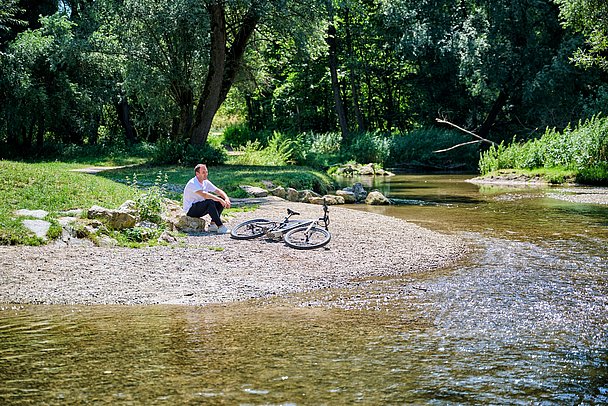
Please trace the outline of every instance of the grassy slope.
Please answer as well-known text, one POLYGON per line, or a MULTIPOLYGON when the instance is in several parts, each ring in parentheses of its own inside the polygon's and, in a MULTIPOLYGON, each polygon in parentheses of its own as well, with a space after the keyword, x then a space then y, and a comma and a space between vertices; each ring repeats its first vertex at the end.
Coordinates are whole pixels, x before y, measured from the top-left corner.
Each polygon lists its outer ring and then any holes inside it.
MULTIPOLYGON (((95 175, 71 171, 73 169, 85 167, 85 164, 51 163, 27 163, 7 161, 0 161, 0 230, 0 245, 15 244, 40 244, 40 240, 30 234, 21 223, 21 219, 15 217, 14 212, 19 209, 44 209, 50 213, 47 219, 53 221, 60 211, 78 208, 87 208, 93 205, 99 205, 110 208, 116 208, 126 200, 135 198, 135 191, 126 184, 125 179, 136 174, 139 184, 153 184, 160 172, 167 175, 167 182, 181 188, 193 175, 193 169, 174 166, 161 167, 139 166, 101 172, 95 175)), ((238 186, 244 184, 263 186, 261 180, 269 180, 278 185, 294 187, 298 189, 310 188, 322 192, 331 186, 331 180, 327 175, 302 167, 262 167, 221 166, 210 168, 210 179, 233 197, 243 197, 244 193, 238 186)), ((181 199, 181 193, 175 193, 168 196, 176 199, 181 199)))

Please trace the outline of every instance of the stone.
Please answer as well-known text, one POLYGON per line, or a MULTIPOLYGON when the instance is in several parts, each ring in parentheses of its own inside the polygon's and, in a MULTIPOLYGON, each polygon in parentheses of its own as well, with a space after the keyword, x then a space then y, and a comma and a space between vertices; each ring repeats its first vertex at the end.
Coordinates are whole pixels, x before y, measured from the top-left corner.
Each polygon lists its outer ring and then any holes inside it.
POLYGON ((266 180, 262 180, 261 182, 266 188, 271 189, 276 188, 276 186, 272 181, 266 180))
POLYGON ((279 186, 269 190, 269 194, 280 198, 285 199, 287 194, 287 193, 284 187, 279 186))
POLYGON ((42 219, 46 217, 48 214, 48 212, 44 210, 36 210, 20 209, 15 211, 15 215, 23 217, 34 217, 38 219, 42 219))
POLYGON ((191 217, 184 215, 182 215, 178 220, 175 228, 181 231, 190 233, 201 232, 205 232, 206 223, 205 219, 201 218, 197 218, 191 217))
POLYGON ((345 202, 343 198, 339 196, 333 195, 325 195, 321 197, 311 197, 308 203, 323 205, 324 203, 328 205, 333 205, 344 204, 345 202))
POLYGON ((134 217, 138 217, 138 213, 137 206, 136 202, 132 200, 126 200, 118 209, 118 211, 128 213, 134 216, 134 217))
POLYGON ((375 171, 372 165, 370 164, 363 166, 359 169, 359 175, 366 176, 373 176, 375 173, 375 171))
POLYGON ((170 244, 177 243, 177 238, 167 231, 165 229, 159 237, 157 241, 160 243, 166 243, 170 244))
POLYGON ((369 205, 386 205, 390 204, 390 200, 381 193, 382 192, 376 191, 371 191, 367 196, 365 200, 365 203, 369 205))
POLYGON ((288 201, 296 202, 299 201, 299 194, 297 190, 292 188, 287 188, 286 192, 286 196, 288 201))
POLYGON ((257 198, 262 197, 267 197, 269 192, 265 189, 258 187, 247 185, 240 185, 239 187, 247 193, 252 196, 257 198))
POLYGON ((344 203, 349 204, 356 203, 356 198, 354 192, 345 190, 337 190, 335 194, 340 197, 344 200, 344 203))
POLYGON ((118 210, 112 210, 100 206, 94 205, 87 211, 87 218, 100 220, 104 222, 111 228, 117 230, 134 227, 136 223, 136 217, 128 213, 118 210))
POLYGON ((361 183, 358 182, 353 185, 352 190, 355 196, 355 198, 357 202, 365 200, 367 193, 361 183))
POLYGON ((23 225, 31 231, 38 237, 41 238, 46 239, 46 235, 50 227, 51 223, 40 219, 35 220, 31 220, 25 219, 27 220, 23 220, 23 225))
POLYGON ((317 193, 311 190, 303 190, 298 192, 298 200, 296 201, 303 202, 309 202, 310 198, 315 197, 319 197, 321 196, 317 193))
POLYGON ((118 241, 115 239, 111 237, 106 235, 103 235, 99 237, 97 241, 97 245, 100 247, 114 247, 118 245, 118 241))

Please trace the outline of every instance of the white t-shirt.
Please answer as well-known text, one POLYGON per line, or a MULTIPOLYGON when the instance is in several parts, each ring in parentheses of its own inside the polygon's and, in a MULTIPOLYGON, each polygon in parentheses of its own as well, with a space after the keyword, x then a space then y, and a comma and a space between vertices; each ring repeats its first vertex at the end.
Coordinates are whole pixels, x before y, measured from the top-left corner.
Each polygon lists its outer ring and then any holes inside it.
POLYGON ((183 196, 183 209, 186 214, 193 204, 199 201, 206 200, 195 192, 200 191, 210 193, 214 193, 217 189, 213 183, 208 180, 204 180, 201 184, 195 176, 189 180, 184 189, 183 196))

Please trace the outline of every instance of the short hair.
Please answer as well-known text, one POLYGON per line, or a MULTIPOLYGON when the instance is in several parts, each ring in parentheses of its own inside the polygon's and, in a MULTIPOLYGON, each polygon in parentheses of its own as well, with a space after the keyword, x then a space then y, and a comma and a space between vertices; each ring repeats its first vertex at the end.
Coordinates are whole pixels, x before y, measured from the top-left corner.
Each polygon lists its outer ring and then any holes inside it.
POLYGON ((206 165, 204 164, 197 164, 194 169, 195 174, 199 172, 201 167, 206 167, 206 165))

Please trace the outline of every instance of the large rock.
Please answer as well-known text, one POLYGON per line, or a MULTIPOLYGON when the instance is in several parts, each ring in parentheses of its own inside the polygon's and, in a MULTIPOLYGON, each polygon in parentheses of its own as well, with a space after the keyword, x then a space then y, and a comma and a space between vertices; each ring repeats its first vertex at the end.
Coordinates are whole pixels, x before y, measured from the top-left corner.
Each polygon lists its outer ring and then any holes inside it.
POLYGON ((280 186, 279 186, 269 190, 270 195, 278 197, 284 199, 286 198, 287 193, 284 187, 280 186))
POLYGON ((343 199, 345 203, 349 204, 354 203, 356 203, 356 198, 354 192, 350 191, 342 190, 337 190, 335 194, 343 199))
POLYGON ((268 196, 268 191, 265 189, 258 187, 247 185, 240 185, 239 187, 251 196, 258 198, 268 196))
POLYGON ((293 188, 287 188, 286 193, 286 197, 288 201, 296 202, 299 201, 299 194, 297 190, 293 188))
POLYGON ((198 218, 190 217, 183 214, 178 220, 176 226, 177 229, 184 232, 190 233, 205 232, 206 221, 202 218, 198 218))
POLYGON ((309 199, 309 203, 323 205, 324 203, 328 205, 334 205, 343 204, 345 203, 344 199, 340 196, 332 195, 325 195, 321 197, 319 196, 312 197, 309 199))
POLYGON ((367 197, 367 192, 359 181, 352 186, 352 191, 354 194, 357 202, 362 201, 367 197))
POLYGON ((386 205, 390 204, 390 200, 381 193, 382 192, 376 191, 371 191, 367 196, 365 200, 365 203, 369 205, 386 205))
POLYGON ((164 222, 168 225, 171 230, 177 230, 189 233, 191 232, 196 233, 205 231, 206 223, 205 219, 189 217, 184 214, 182 206, 178 202, 169 199, 165 199, 165 211, 161 216, 164 222))
POLYGON ((111 228, 117 230, 134 227, 136 223, 136 217, 126 212, 119 210, 112 210, 100 206, 94 205, 87 211, 87 218, 100 220, 107 224, 111 228))
POLYGON ((374 166, 370 164, 360 167, 359 170, 359 175, 366 176, 373 176, 375 175, 375 171, 373 167, 374 166))
POLYGON ((46 239, 46 235, 50 227, 51 223, 46 221, 37 219, 38 220, 31 220, 25 219, 27 220, 23 220, 23 225, 35 234, 38 238, 46 239))
POLYGON ((298 200, 296 201, 303 202, 309 202, 310 199, 314 197, 319 197, 321 196, 317 193, 311 190, 303 190, 298 192, 298 200))

